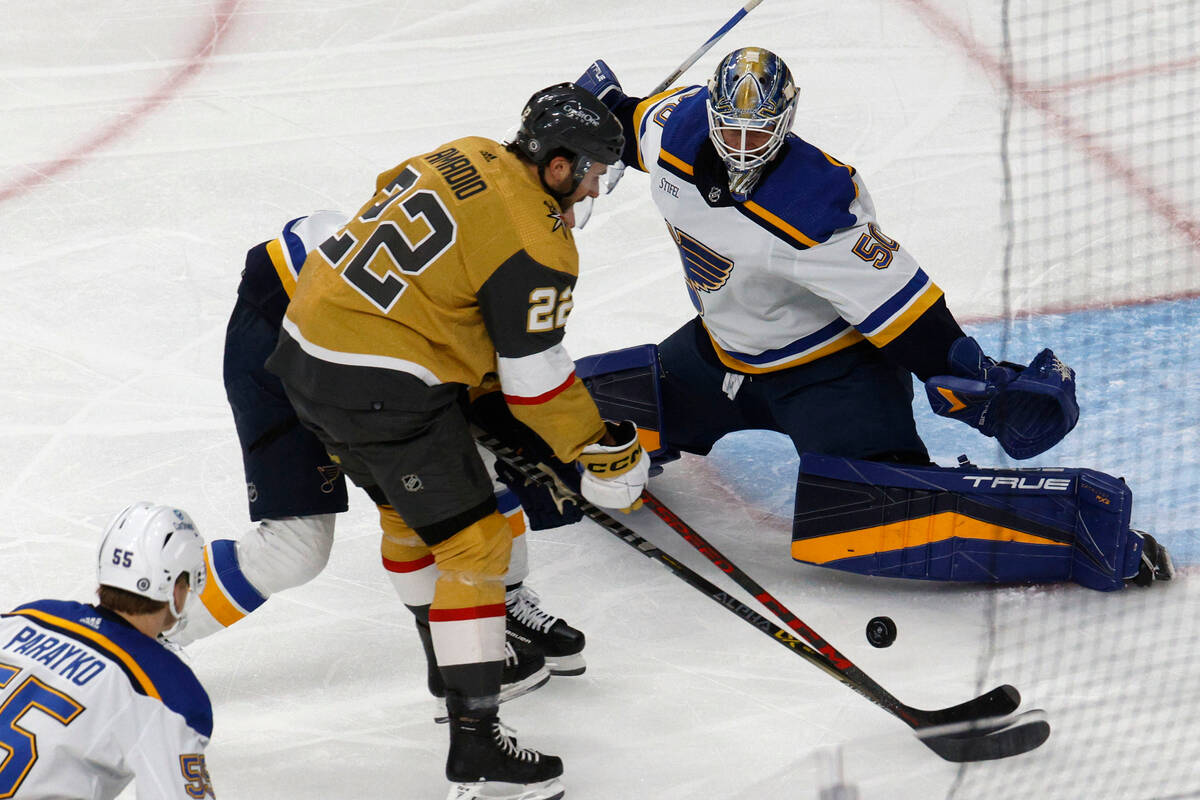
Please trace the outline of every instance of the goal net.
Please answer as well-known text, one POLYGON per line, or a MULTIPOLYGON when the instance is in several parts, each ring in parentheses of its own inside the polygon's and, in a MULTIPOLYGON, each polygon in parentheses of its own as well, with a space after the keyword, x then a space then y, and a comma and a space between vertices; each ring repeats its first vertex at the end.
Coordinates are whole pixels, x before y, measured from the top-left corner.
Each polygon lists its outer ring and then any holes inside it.
POLYGON ((1079 374, 1080 424, 1061 445, 1027 465, 1087 466, 1125 477, 1134 492, 1133 527, 1152 532, 1176 557, 1180 581, 1108 595, 1063 588, 1000 590, 993 597, 989 679, 1017 684, 1030 704, 1050 708, 1055 732, 1043 749, 1010 761, 968 767, 952 792, 953 798, 1200 798, 1200 680, 1195 565, 1200 558, 1200 373, 1196 340, 1200 309, 1200 4, 1193 0, 1004 0, 1000 3, 1009 91, 1002 130, 1008 242, 1004 265, 1004 316, 996 331, 1004 357, 1023 362, 1049 345, 1079 374))

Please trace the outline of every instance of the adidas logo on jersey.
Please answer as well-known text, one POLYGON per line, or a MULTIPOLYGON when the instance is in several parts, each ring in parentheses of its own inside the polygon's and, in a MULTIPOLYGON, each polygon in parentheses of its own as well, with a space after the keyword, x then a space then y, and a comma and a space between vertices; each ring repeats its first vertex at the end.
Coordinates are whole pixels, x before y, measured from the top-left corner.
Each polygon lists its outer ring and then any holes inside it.
POLYGON ((84 617, 79 620, 80 623, 98 631, 102 623, 101 617, 84 617))

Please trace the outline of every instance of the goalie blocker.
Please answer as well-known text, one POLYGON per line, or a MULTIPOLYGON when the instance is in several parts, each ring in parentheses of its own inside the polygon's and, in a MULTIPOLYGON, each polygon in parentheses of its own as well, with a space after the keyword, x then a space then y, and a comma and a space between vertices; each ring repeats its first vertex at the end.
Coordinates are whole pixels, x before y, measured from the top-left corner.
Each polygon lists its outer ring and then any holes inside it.
POLYGON ((1166 551, 1149 536, 1129 529, 1132 494, 1122 479, 1089 469, 986 469, 967 464, 957 468, 921 467, 803 454, 797 485, 791 556, 798 561, 873 576, 934 580, 1006 583, 1073 581, 1089 588, 1106 591, 1121 589, 1128 580, 1144 584, 1154 579, 1170 579, 1172 570, 1166 551))

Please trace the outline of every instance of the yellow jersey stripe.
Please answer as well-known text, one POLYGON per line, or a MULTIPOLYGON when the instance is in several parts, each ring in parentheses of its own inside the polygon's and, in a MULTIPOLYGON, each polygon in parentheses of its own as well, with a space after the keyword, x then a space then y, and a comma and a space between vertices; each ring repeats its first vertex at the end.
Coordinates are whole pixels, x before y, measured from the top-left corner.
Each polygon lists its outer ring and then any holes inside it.
POLYGON ((768 222, 773 226, 783 231, 793 238, 809 247, 816 247, 819 243, 807 236, 784 220, 753 201, 747 201, 742 204, 745 209, 768 222))
POLYGON ((286 293, 289 298, 295 294, 296 280, 289 267, 286 254, 280 240, 276 238, 268 243, 266 248, 272 264, 286 293))
POLYGON ((206 572, 208 579, 199 599, 212 616, 224 627, 228 627, 244 618, 247 614, 236 606, 224 591, 217 576, 210 563, 209 547, 205 547, 203 554, 206 572))
POLYGON ((633 114, 633 129, 638 140, 635 144, 638 161, 638 168, 644 171, 648 171, 643 158, 640 145, 640 133, 642 129, 642 121, 649 108, 665 98, 677 92, 679 89, 668 89, 660 93, 647 98, 637 105, 633 114))
MULTIPOLYGON (((823 152, 822 155, 826 158, 828 162, 836 166, 844 168, 853 176, 854 174, 854 169, 850 166, 823 152)), ((857 183, 852 181, 856 199, 859 195, 859 189, 857 183)))
POLYGON ((61 628, 97 644, 103 652, 120 660, 126 668, 129 675, 136 680, 145 694, 161 701, 162 697, 153 682, 133 656, 111 640, 98 632, 75 622, 34 609, 18 609, 10 613, 14 615, 28 616, 42 621, 52 626, 61 628))
POLYGON ((692 165, 688 164, 678 157, 670 153, 664 149, 660 151, 660 158, 678 169, 684 173, 690 176, 694 175, 694 169, 692 165))
POLYGON ((714 350, 719 360, 726 366, 739 372, 750 374, 763 374, 782 370, 809 363, 863 341, 864 337, 855 329, 851 327, 846 329, 835 339, 816 350, 797 357, 789 361, 765 367, 761 367, 747 364, 735 358, 722 349, 716 341, 712 340, 714 350))
POLYGON ((906 330, 922 315, 944 295, 943 291, 931 281, 923 292, 914 299, 909 307, 882 330, 868 337, 871 342, 877 347, 882 347, 895 339, 906 330))

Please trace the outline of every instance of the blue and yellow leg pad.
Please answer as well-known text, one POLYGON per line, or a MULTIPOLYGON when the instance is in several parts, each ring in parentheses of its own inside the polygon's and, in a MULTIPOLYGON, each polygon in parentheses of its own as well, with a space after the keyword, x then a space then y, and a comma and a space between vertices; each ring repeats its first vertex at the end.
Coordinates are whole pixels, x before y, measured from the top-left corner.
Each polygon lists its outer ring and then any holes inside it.
POLYGON ((632 420, 636 425, 640 442, 652 461, 651 474, 661 473, 661 465, 680 458, 679 452, 665 445, 662 439, 663 404, 659 376, 658 349, 655 344, 646 344, 585 357, 576 361, 576 375, 585 385, 596 404, 602 417, 613 420, 632 420))
POLYGON ((901 465, 803 454, 797 484, 792 551, 795 560, 867 575, 931 580, 1010 583, 1072 580, 1092 589, 1117 590, 1136 571, 1141 542, 1128 534, 1132 495, 1123 480, 1088 469, 983 469, 970 465, 952 469, 901 465))

